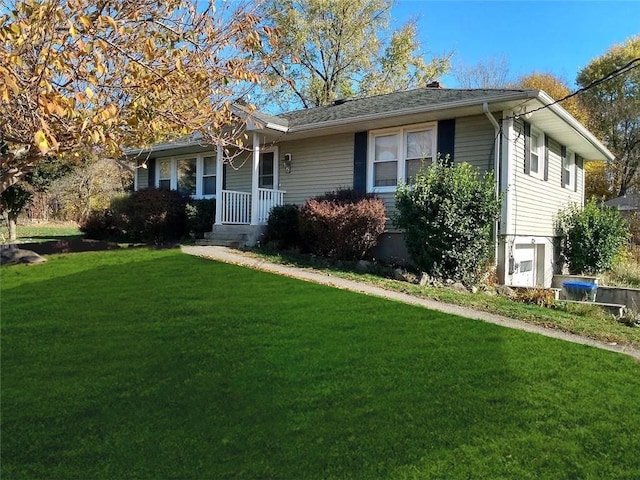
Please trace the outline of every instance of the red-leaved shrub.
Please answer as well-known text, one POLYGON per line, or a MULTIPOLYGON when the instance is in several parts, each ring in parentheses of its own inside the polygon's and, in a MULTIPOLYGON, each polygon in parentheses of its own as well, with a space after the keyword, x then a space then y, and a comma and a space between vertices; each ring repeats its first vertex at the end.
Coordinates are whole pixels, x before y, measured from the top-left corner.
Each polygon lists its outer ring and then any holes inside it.
POLYGON ((363 258, 369 250, 377 244, 379 235, 384 232, 386 219, 383 200, 370 196, 358 195, 350 191, 340 191, 307 200, 299 209, 300 233, 304 248, 315 254, 331 258, 345 260, 353 260, 363 258))

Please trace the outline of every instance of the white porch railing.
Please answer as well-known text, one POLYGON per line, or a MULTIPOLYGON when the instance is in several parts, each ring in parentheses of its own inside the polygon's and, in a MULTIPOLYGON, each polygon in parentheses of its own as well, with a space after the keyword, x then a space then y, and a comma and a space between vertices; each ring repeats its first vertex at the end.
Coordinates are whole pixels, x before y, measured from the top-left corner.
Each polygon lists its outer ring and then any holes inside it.
POLYGON ((222 190, 222 216, 221 223, 226 224, 250 224, 251 216, 251 193, 245 192, 222 190))
POLYGON ((272 207, 284 204, 285 191, 258 188, 258 223, 262 225, 266 224, 272 207))
MULTIPOLYGON (((222 190, 221 200, 222 202, 222 224, 245 224, 247 225, 251 223, 251 193, 238 191, 222 190)), ((258 224, 266 224, 270 210, 275 206, 284 204, 284 198, 285 192, 280 190, 258 189, 258 224)))

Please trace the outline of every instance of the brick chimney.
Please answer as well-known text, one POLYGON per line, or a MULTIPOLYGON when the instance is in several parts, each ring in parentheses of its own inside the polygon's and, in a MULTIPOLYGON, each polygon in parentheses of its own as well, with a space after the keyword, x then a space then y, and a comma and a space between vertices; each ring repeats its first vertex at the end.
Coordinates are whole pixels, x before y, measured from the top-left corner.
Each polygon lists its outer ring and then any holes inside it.
POLYGON ((444 88, 444 84, 443 86, 439 81, 435 81, 426 85, 427 88, 444 88))

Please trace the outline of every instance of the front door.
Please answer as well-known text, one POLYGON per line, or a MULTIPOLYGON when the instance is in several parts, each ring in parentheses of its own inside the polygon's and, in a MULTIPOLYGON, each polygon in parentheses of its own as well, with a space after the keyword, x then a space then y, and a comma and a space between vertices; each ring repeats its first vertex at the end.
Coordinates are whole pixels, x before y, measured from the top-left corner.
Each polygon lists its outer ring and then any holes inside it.
POLYGON ((514 266, 512 278, 512 286, 520 286, 531 287, 535 286, 535 272, 536 268, 535 255, 535 245, 516 245, 514 251, 514 266))
POLYGON ((268 151, 260 154, 260 158, 259 169, 258 188, 269 189, 274 189, 276 185, 276 176, 275 151, 268 151))

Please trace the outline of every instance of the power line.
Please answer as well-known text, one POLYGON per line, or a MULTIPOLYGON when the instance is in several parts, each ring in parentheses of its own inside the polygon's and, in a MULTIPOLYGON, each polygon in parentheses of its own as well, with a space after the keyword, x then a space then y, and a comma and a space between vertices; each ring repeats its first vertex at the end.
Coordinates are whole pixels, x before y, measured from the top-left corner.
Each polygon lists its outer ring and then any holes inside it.
MULTIPOLYGON (((640 57, 638 57, 633 59, 623 66, 593 81, 587 85, 571 93, 560 99, 556 100, 551 103, 526 112, 528 114, 542 110, 567 100, 607 81, 611 80, 632 70, 640 66, 640 57)), ((515 115, 510 118, 516 118, 520 115, 515 115)))

